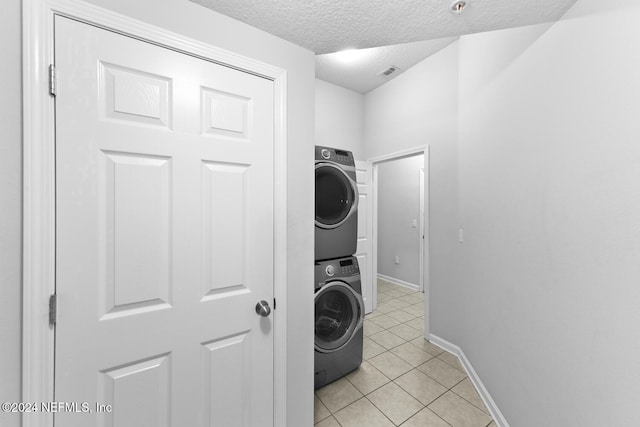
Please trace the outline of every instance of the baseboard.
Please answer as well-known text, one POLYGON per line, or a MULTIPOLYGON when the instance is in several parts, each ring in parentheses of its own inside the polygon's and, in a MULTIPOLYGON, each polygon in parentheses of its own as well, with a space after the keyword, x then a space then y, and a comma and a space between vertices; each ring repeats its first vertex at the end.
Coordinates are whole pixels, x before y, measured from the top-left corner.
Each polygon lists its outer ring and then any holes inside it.
POLYGON ((471 364, 460 347, 445 340, 433 334, 429 334, 428 340, 432 343, 457 356, 460 360, 470 379, 498 427, 509 427, 509 424, 497 406, 495 402, 485 387, 471 364))
POLYGON ((419 286, 415 284, 404 281, 388 276, 382 274, 378 274, 376 278, 381 279, 396 285, 408 288, 414 290, 419 290, 419 286))

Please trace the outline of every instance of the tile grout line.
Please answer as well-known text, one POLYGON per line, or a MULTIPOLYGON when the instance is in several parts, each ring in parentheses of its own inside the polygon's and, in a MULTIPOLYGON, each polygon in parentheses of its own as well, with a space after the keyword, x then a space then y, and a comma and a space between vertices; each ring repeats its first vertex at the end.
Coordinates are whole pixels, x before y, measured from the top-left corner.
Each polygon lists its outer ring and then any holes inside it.
MULTIPOLYGON (((368 396, 364 396, 372 405, 390 421, 393 426, 398 427, 399 425, 397 424, 392 420, 387 415, 382 409, 375 405, 376 404, 366 397, 368 396)), ((416 413, 414 413, 401 423, 405 422, 419 412, 424 409, 424 405, 423 408, 419 409, 416 413)), ((394 380, 390 381, 393 382, 393 381, 394 380)))

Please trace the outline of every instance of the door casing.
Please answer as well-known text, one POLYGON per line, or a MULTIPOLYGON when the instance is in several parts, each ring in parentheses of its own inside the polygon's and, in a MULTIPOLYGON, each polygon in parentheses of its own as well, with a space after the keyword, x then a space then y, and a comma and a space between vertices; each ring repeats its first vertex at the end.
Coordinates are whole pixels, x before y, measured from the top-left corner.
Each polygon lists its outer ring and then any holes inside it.
POLYGON ((378 242, 378 184, 379 180, 378 171, 378 167, 381 163, 400 159, 417 155, 423 155, 424 161, 423 167, 421 172, 422 184, 420 188, 421 194, 421 207, 420 229, 423 237, 420 242, 420 287, 419 291, 427 295, 424 310, 424 336, 426 340, 429 336, 430 332, 429 315, 429 306, 430 302, 429 293, 429 211, 428 207, 429 203, 429 146, 426 145, 372 158, 368 160, 372 165, 372 185, 373 189, 372 194, 373 208, 372 212, 373 220, 373 242, 371 256, 373 267, 373 279, 374 311, 377 306, 377 286, 378 268, 377 264, 378 242))
MULTIPOLYGON (((287 122, 287 71, 252 59, 77 0, 23 0, 23 238, 23 333, 22 356, 22 402, 54 402, 54 327, 49 325, 49 297, 55 293, 55 103, 49 87, 49 65, 54 63, 53 41, 54 37, 53 19, 56 14, 155 44, 193 56, 267 78, 274 82, 274 294, 279 304, 274 316, 274 425, 286 425, 286 361, 287 313, 286 295, 287 283, 287 188, 286 184, 287 122)), ((24 427, 49 427, 53 425, 53 413, 38 412, 25 415, 22 421, 24 427)))

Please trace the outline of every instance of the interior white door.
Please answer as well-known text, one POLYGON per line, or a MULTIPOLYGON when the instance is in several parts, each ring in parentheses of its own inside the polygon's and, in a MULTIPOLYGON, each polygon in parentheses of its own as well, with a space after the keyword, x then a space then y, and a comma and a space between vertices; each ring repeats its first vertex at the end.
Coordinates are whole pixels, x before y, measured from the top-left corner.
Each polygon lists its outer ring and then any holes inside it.
POLYGON ((273 82, 253 75, 69 19, 55 17, 55 57, 58 79, 56 106, 56 286, 58 301, 55 360, 55 400, 76 403, 55 414, 55 426, 175 427, 190 426, 264 426, 273 424, 273 315, 258 316, 255 303, 263 299, 273 306, 273 82), (112 407, 101 412, 95 403, 112 407))
POLYGON ((356 161, 356 171, 357 185, 359 194, 357 248, 355 256, 357 257, 361 276, 362 291, 365 308, 365 313, 370 313, 376 307, 373 267, 371 259, 373 240, 373 230, 372 215, 373 209, 371 193, 372 185, 372 167, 371 163, 362 161, 356 161))

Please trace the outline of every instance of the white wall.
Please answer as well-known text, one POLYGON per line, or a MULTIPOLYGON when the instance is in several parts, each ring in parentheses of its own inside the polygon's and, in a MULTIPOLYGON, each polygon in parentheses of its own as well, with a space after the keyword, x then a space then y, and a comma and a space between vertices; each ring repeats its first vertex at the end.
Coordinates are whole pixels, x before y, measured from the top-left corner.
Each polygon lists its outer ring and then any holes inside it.
MULTIPOLYGON (((21 107, 21 0, 8 0, 3 2, 3 10, 0 16, 0 51, 3 57, 0 63, 0 94, 0 115, 2 122, 0 145, 0 402, 19 402, 21 395, 21 251, 22 156, 21 107)), ((0 412, 0 425, 4 427, 15 427, 20 425, 19 415, 0 412)))
POLYGON ((377 168, 378 190, 377 195, 378 215, 377 219, 378 225, 377 265, 378 273, 419 287, 420 260, 419 251, 421 241, 420 226, 420 171, 424 164, 424 155, 418 155, 378 164, 377 168), (400 264, 394 263, 397 255, 400 260, 400 264), (412 220, 416 220, 416 227, 413 227, 412 220))
MULTIPOLYGON (((90 0, 89 2, 155 25, 285 69, 288 73, 288 113, 287 117, 288 155, 288 277, 287 301, 282 302, 288 308, 287 393, 287 424, 293 426, 311 425, 313 421, 313 300, 311 289, 313 278, 313 200, 314 92, 314 53, 261 31, 218 14, 186 0, 90 0)), ((15 290, 11 290, 11 301, 1 301, 6 310, 0 310, 4 326, 5 317, 12 322, 10 343, 16 343, 15 332, 18 328, 16 321, 21 303, 15 290)), ((11 117, 19 120, 20 103, 14 93, 19 84, 15 75, 16 65, 12 66, 14 73, 7 85, 10 90, 3 92, 3 113, 10 105, 11 117)), ((19 372, 15 349, 8 350, 3 340, 2 348, 3 356, 2 371, 19 372), (8 367, 4 362, 4 351, 11 351, 8 367)), ((3 10, 3 19, 12 30, 20 20, 20 14, 3 10)), ((10 46, 12 51, 19 52, 18 36, 12 32, 11 37, 3 37, 2 43, 10 46)), ((12 230, 8 260, 13 261, 20 248, 12 230)), ((14 179, 15 164, 6 169, 3 155, 1 172, 3 179, 14 179)), ((13 143, 7 163, 19 161, 19 144, 13 143)), ((11 212, 14 217, 14 193, 21 191, 17 185, 7 197, 12 199, 11 212)), ((17 219, 12 219, 10 225, 17 228, 17 219)), ((5 251, 3 247, 1 262, 5 262, 5 251)), ((16 138, 16 130, 8 134, 16 138)), ((3 209, 5 193, 2 185, 3 209)), ((3 130, 3 150, 6 131, 3 130)), ((5 272, 3 267, 3 290, 5 272)), ((18 6, 19 1, 11 0, 18 6)), ((12 278, 18 273, 10 273, 12 278)))
POLYGON ((640 420, 640 138, 640 3, 624 1, 579 0, 561 22, 462 37, 460 44, 460 126, 459 153, 461 226, 465 229, 465 243, 460 246, 461 283, 450 291, 458 295, 458 302, 447 305, 448 314, 437 321, 436 333, 461 346, 512 426, 633 426, 640 420))
POLYGON ((360 93, 331 84, 322 80, 316 79, 315 92, 315 144, 352 151, 355 159, 360 160, 365 160, 364 155, 364 96, 360 93))
POLYGON ((459 42, 417 65, 392 81, 365 96, 365 152, 368 158, 427 143, 431 146, 430 322, 432 332, 461 347, 512 426, 633 426, 640 417, 636 396, 640 396, 640 221, 640 120, 640 51, 636 43, 640 38, 640 4, 622 1, 579 0, 559 23, 464 36, 459 42), (465 229, 465 243, 457 244, 457 226, 465 229))
POLYGON ((448 309, 458 303, 458 296, 450 291, 456 280, 457 264, 456 259, 458 222, 457 217, 457 127, 458 101, 458 43, 456 42, 426 59, 389 82, 365 95, 365 157, 371 158, 410 148, 429 145, 430 151, 429 180, 429 234, 430 268, 428 272, 430 289, 427 297, 431 299, 429 315, 435 331, 440 330, 443 324, 448 322, 448 309))

